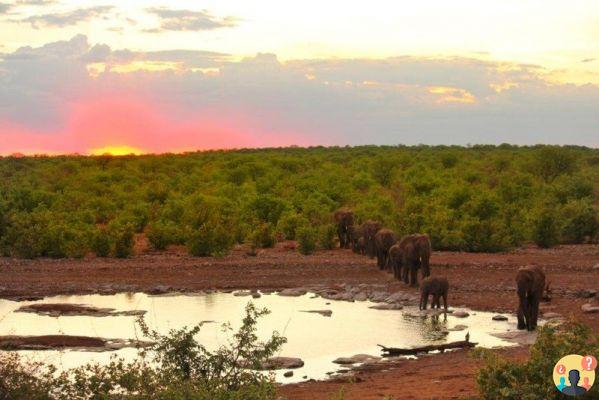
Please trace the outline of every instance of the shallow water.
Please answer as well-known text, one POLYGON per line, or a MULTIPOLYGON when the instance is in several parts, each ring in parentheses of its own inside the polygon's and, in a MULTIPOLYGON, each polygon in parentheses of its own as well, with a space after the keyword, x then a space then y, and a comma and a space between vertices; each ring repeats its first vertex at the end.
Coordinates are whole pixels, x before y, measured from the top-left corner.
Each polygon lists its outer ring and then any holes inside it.
MULTIPOLYGON (((0 299, 0 335, 34 335, 57 334, 80 335, 110 338, 141 338, 133 317, 116 316, 108 317, 69 316, 51 317, 13 311, 24 305, 35 303, 64 303, 81 304, 125 310, 147 310, 146 321, 150 327, 166 334, 169 329, 195 325, 201 321, 217 321, 213 323, 204 324, 198 338, 209 350, 225 344, 230 335, 222 332, 221 325, 229 321, 235 330, 240 324, 246 304, 251 301, 259 307, 267 307, 272 313, 258 321, 259 336, 265 340, 275 329, 289 340, 278 355, 301 358, 305 363, 305 367, 295 370, 292 378, 283 378, 284 370, 277 371, 277 381, 294 382, 310 379, 325 379, 328 373, 345 367, 331 363, 338 357, 347 357, 357 354, 380 355, 379 344, 395 347, 404 347, 463 340, 467 331, 471 340, 485 347, 508 346, 513 344, 490 335, 516 329, 516 319, 510 316, 508 321, 492 321, 492 313, 471 311, 468 318, 458 318, 448 314, 447 318, 417 317, 408 314, 418 311, 417 307, 407 307, 402 310, 376 310, 368 308, 376 303, 335 301, 312 297, 311 293, 298 297, 286 297, 273 294, 256 299, 249 297, 237 297, 229 293, 217 293, 192 295, 152 296, 141 293, 134 294, 65 296, 50 297, 38 302, 14 302, 0 299), (442 335, 441 331, 461 324, 469 327, 465 330, 442 335), (300 312, 303 310, 332 310, 332 317, 326 317, 319 314, 300 312)), ((113 352, 45 351, 41 352, 21 351, 24 355, 56 364, 62 368, 74 367, 90 361, 105 362, 114 354, 128 358, 136 356, 136 349, 126 349, 113 352)))

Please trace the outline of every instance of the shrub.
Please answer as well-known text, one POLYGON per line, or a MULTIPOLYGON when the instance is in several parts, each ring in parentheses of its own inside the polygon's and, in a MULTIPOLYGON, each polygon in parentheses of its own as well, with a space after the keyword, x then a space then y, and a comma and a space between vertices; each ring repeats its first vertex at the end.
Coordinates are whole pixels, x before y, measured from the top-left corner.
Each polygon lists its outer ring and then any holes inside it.
POLYGON ((251 243, 254 248, 272 248, 275 244, 275 237, 274 232, 271 225, 267 223, 263 223, 258 225, 251 235, 251 243))
POLYGON ((99 257, 108 257, 111 253, 112 248, 114 244, 114 240, 108 231, 104 228, 98 228, 94 233, 91 240, 91 250, 99 257))
POLYGON ((586 200, 571 200, 561 209, 561 222, 562 220, 561 237, 564 242, 571 243, 582 243, 586 240, 592 240, 596 235, 599 230, 599 223, 597 219, 597 212, 590 201, 586 200))
POLYGON ((337 231, 334 225, 323 225, 318 228, 318 244, 321 248, 326 249, 333 249, 335 246, 335 238, 337 234, 337 231))
POLYGON ((285 239, 290 240, 294 240, 296 237, 296 232, 299 225, 303 222, 301 217, 297 213, 293 212, 287 212, 282 215, 277 225, 277 230, 283 234, 285 239))
POLYGON ((208 256, 223 256, 232 246, 233 242, 232 238, 226 228, 220 224, 216 223, 207 223, 192 231, 189 235, 186 244, 187 250, 191 255, 203 257, 208 256))
POLYGON ((543 208, 537 212, 532 222, 532 230, 533 228, 532 236, 533 240, 539 247, 546 248, 554 246, 558 241, 558 229, 556 219, 555 210, 550 208, 543 208))
POLYGON ((299 243, 299 250, 301 254, 308 255, 313 253, 316 248, 317 233, 315 229, 309 226, 303 226, 298 229, 297 235, 297 239, 299 243))
POLYGON ((112 234, 114 238, 114 255, 118 258, 127 258, 133 254, 134 240, 134 231, 133 227, 129 225, 126 225, 115 228, 112 234))
MULTIPOLYGON (((530 358, 525 362, 511 361, 498 356, 496 352, 484 349, 477 349, 475 355, 483 360, 484 364, 478 371, 477 382, 481 397, 490 400, 526 400, 566 399, 568 397, 558 393, 552 378, 554 365, 564 356, 570 354, 579 354, 583 355, 599 353, 599 335, 588 327, 574 321, 570 321, 559 328, 551 325, 540 328, 536 342, 530 349, 530 358)), ((596 398, 598 392, 597 387, 593 387, 595 397, 587 398, 596 398)))
POLYGON ((558 146, 544 146, 536 151, 534 163, 534 167, 538 175, 547 182, 550 182, 562 174, 569 174, 574 170, 575 162, 576 161, 573 154, 566 148, 562 148, 558 146))
POLYGON ((149 225, 146 234, 149 241, 152 247, 157 250, 163 250, 172 244, 178 244, 182 243, 181 234, 177 225, 169 221, 156 221, 149 225))

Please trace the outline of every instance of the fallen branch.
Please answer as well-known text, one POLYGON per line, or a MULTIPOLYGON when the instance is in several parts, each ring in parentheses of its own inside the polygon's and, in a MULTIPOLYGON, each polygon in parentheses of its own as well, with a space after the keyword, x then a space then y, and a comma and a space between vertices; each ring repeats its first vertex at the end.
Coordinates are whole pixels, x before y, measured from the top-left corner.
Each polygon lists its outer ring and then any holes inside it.
POLYGON ((467 348, 471 348, 476 347, 477 343, 466 341, 457 341, 444 344, 436 345, 430 345, 405 349, 399 348, 387 347, 379 344, 378 346, 382 348, 383 356, 384 357, 407 355, 415 355, 421 353, 427 353, 433 351, 440 351, 442 354, 445 350, 454 349, 467 348))

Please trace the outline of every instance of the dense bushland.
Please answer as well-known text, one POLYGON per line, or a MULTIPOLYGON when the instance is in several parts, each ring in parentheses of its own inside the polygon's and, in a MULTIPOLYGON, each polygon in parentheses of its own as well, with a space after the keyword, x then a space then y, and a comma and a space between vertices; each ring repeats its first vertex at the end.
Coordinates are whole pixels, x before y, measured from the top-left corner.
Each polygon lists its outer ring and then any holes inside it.
POLYGON ((74 369, 58 371, 54 366, 22 358, 16 353, 0 353, 0 399, 15 400, 86 400, 90 399, 153 400, 193 399, 198 400, 275 400, 276 392, 273 376, 242 367, 260 368, 265 361, 279 350, 286 340, 276 332, 266 341, 260 341, 256 334, 258 319, 269 312, 265 309, 257 309, 252 303, 248 303, 242 325, 235 333, 228 324, 222 328, 232 336, 228 344, 214 350, 207 350, 195 337, 201 329, 201 324, 194 327, 172 330, 165 336, 149 329, 143 320, 138 321, 145 336, 153 341, 153 345, 140 352, 136 360, 129 362, 114 357, 107 365, 90 364, 74 369))
POLYGON ((599 194, 599 150, 577 147, 533 146, 535 147, 500 146, 447 147, 443 146, 391 147, 296 148, 202 152, 177 155, 114 157, 6 157, 0 159, 0 251, 3 255, 21 257, 81 257, 90 251, 102 256, 126 257, 132 253, 136 233, 145 233, 151 245, 160 250, 174 244, 186 245, 191 255, 224 255, 234 244, 245 242, 257 247, 268 247, 282 239, 300 239, 304 253, 312 252, 314 246, 330 247, 332 212, 342 206, 352 207, 359 221, 375 219, 400 233, 425 232, 430 235, 434 248, 471 251, 500 251, 530 240, 547 247, 560 243, 579 243, 596 240, 599 229, 597 214, 599 194))

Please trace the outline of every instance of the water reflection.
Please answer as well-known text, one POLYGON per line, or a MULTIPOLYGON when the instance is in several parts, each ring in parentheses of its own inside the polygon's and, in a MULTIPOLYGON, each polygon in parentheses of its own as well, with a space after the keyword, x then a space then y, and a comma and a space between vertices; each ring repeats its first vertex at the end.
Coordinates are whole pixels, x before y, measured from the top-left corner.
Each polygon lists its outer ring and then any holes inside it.
MULTIPOLYGON (((380 355, 378 344, 396 347, 409 347, 464 339, 465 332, 446 331, 458 324, 467 324, 473 341, 487 347, 507 345, 505 341, 489 335, 515 328, 514 317, 504 322, 491 320, 493 314, 480 312, 465 319, 448 316, 419 316, 417 307, 407 307, 403 310, 375 310, 368 307, 374 304, 367 302, 352 303, 314 298, 311 293, 298 297, 286 297, 275 295, 266 295, 256 299, 237 297, 230 293, 215 293, 200 295, 151 296, 139 293, 109 295, 57 296, 34 303, 65 303, 86 304, 102 308, 114 308, 118 310, 146 310, 146 321, 151 328, 166 334, 169 329, 198 324, 202 321, 217 321, 203 325, 197 338, 210 350, 226 344, 231 335, 222 332, 221 324, 229 321, 234 329, 239 327, 246 303, 251 300, 259 307, 266 307, 272 312, 259 322, 258 336, 264 340, 277 330, 289 340, 278 355, 303 358, 306 366, 294 372, 294 378, 282 378, 283 371, 277 372, 277 379, 283 382, 299 381, 304 376, 316 379, 326 379, 326 373, 340 368, 331 362, 336 358, 362 354, 380 355), (306 310, 332 310, 332 317, 302 312, 306 310)), ((61 334, 95 336, 109 338, 137 338, 140 334, 132 317, 51 317, 14 312, 18 307, 35 302, 18 303, 0 299, 0 331, 0 335, 22 335, 61 334)), ((64 368, 73 367, 92 360, 107 362, 111 353, 68 352, 23 352, 53 362, 64 368)), ((115 352, 120 356, 131 358, 135 356, 135 349, 126 349, 115 352)))

